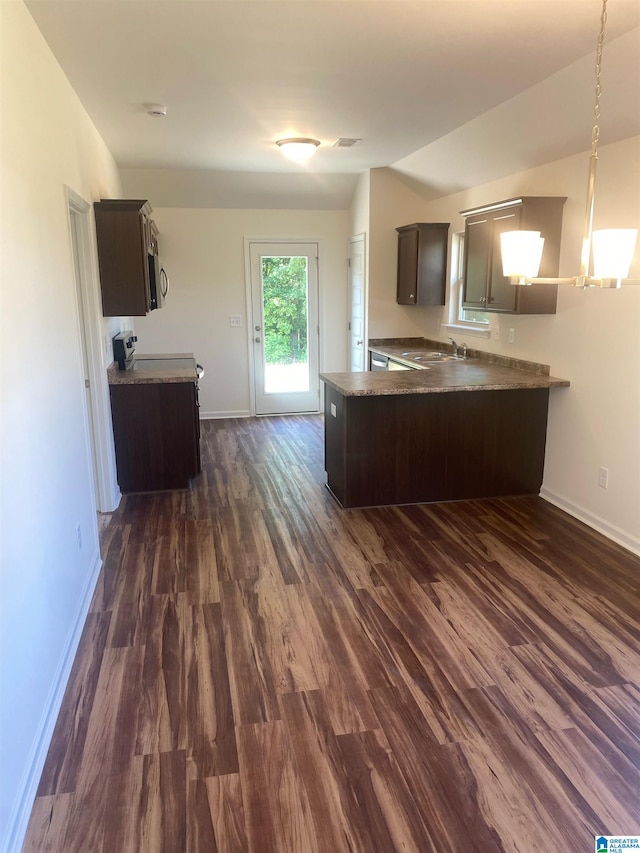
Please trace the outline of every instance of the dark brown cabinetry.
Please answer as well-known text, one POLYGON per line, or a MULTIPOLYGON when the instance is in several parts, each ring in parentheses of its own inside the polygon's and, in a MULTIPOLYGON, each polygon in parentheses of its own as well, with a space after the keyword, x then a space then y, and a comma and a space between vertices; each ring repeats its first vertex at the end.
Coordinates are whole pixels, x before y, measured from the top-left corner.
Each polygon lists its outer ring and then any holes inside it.
POLYGON ((200 431, 196 383, 191 382, 110 385, 110 389, 118 481, 122 493, 187 488, 190 479, 200 471, 200 431))
POLYGON ((464 308, 485 310, 489 312, 520 314, 548 314, 556 312, 557 285, 513 286, 503 274, 501 256, 500 233, 512 230, 538 230, 545 241, 539 276, 544 277, 558 277, 563 205, 566 197, 524 197, 513 199, 461 212, 466 217, 463 302, 464 308))
POLYGON ((161 305, 160 276, 158 257, 158 231, 151 217, 151 208, 147 200, 102 200, 94 205, 103 312, 103 316, 141 316, 161 305))
POLYGON ((397 303, 403 305, 444 305, 446 293, 446 272, 449 223, 416 223, 397 228, 398 236, 397 295, 397 303))
POLYGON ((518 494, 538 494, 542 482, 544 462, 549 390, 545 389, 486 390, 391 396, 344 396, 330 386, 325 386, 325 465, 328 486, 344 508, 469 499, 518 494))

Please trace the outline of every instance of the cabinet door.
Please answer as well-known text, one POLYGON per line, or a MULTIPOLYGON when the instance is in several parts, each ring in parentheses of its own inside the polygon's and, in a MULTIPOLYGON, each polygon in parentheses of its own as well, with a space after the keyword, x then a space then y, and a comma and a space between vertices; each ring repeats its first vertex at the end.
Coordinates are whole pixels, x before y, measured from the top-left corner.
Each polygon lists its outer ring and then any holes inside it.
POLYGON ((148 213, 149 207, 147 201, 103 200, 94 204, 96 227, 96 232, 103 311, 103 316, 142 316, 149 312, 151 306, 148 261, 148 251, 150 236, 148 213))
POLYGON ((521 207, 496 212, 492 217, 491 240, 491 248, 489 266, 489 283, 487 295, 487 310, 498 312, 498 311, 513 312, 516 308, 517 288, 511 285, 508 277, 505 277, 503 273, 500 235, 504 232, 520 229, 521 207))
POLYGON ((398 232, 398 258, 397 281, 397 303, 405 305, 415 305, 417 300, 418 252, 419 235, 417 229, 413 229, 398 232))
POLYGON ((110 390, 118 482, 122 493, 187 488, 190 478, 200 471, 197 399, 194 382, 115 385, 110 386, 110 390))
POLYGON ((491 231, 492 225, 489 215, 468 217, 465 227, 465 245, 463 307, 483 310, 486 309, 491 242, 491 231))
POLYGON ((419 226, 418 236, 417 281, 417 291, 416 302, 420 305, 445 305, 446 299, 446 277, 448 238, 449 223, 430 223, 419 226))
POLYGON ((445 304, 448 236, 449 223, 416 223, 397 228, 398 238, 397 303, 404 305, 415 305, 432 306, 445 304))

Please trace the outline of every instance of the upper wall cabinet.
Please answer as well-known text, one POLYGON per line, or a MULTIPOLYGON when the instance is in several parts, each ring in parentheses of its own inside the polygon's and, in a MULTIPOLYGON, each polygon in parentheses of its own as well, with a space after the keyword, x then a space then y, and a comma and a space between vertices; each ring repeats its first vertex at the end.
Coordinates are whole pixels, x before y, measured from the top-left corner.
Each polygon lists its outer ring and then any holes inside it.
POLYGON ((102 200, 94 205, 103 312, 103 316, 141 316, 162 305, 161 280, 158 257, 158 231, 151 217, 151 208, 147 200, 102 200))
POLYGON ((544 277, 558 277, 563 207, 567 197, 523 197, 460 212, 466 217, 463 301, 464 308, 485 310, 489 312, 519 314, 551 314, 556 312, 557 288, 555 284, 537 285, 529 287, 511 285, 509 279, 503 275, 501 256, 500 233, 512 230, 532 230, 540 232, 545 241, 539 276, 544 277))
POLYGON ((444 305, 446 292, 446 272, 449 223, 417 223, 397 228, 398 236, 397 301, 400 305, 444 305))

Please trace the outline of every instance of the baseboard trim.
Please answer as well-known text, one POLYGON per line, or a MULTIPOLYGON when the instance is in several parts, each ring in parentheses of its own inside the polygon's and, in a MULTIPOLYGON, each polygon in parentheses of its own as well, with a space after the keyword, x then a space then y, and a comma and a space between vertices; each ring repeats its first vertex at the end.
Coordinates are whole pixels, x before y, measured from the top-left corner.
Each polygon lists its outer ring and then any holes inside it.
POLYGON ((64 695, 102 564, 99 550, 96 550, 78 608, 63 653, 59 662, 35 738, 32 745, 21 784, 19 788, 9 820, 6 834, 2 844, 2 853, 15 853, 22 849, 38 786, 64 695))
POLYGON ((251 413, 245 409, 240 411, 218 412, 200 412, 200 420, 216 419, 239 418, 246 418, 251 417, 251 413))
POLYGON ((640 540, 627 532, 608 522, 571 501, 543 487, 540 491, 540 497, 576 518, 603 535, 640 557, 640 540))

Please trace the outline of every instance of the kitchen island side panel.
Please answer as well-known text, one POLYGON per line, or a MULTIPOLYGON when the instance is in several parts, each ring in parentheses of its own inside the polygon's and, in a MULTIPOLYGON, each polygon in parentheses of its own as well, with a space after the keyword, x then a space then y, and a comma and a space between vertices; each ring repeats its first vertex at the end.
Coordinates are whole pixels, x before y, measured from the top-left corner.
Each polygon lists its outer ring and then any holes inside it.
POLYGON ((364 395, 344 396, 327 387, 326 445, 325 450, 328 485, 343 506, 356 507, 469 499, 514 494, 537 494, 542 483, 549 389, 459 392, 390 396, 364 395), (336 418, 330 415, 331 401, 336 407, 336 418))
POLYGON ((345 397, 330 386, 325 386, 325 470, 327 474, 327 484, 335 496, 342 505, 346 507, 346 444, 345 397))

